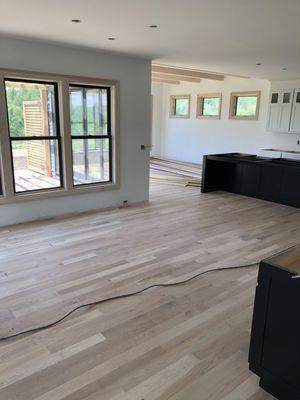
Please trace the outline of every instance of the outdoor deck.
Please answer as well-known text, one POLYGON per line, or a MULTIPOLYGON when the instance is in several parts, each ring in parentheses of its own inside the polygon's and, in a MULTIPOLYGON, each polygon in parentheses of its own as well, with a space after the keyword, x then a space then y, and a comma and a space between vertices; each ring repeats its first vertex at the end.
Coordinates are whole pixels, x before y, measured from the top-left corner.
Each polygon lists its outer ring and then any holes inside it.
POLYGON ((58 178, 48 177, 36 172, 27 170, 20 170, 15 172, 15 188, 16 192, 30 191, 33 190, 48 189, 60 187, 60 181, 58 178))

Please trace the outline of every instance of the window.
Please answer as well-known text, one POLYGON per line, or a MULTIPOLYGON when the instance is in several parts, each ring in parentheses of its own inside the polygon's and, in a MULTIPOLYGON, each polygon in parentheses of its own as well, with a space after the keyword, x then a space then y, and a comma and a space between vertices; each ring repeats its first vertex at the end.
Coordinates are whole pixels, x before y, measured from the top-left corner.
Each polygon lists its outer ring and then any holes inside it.
POLYGON ((189 118, 190 116, 190 95, 175 95, 170 97, 170 117, 175 118, 189 118))
POLYGON ((259 91, 255 92, 249 92, 235 93, 231 93, 230 115, 230 119, 240 119, 257 120, 259 111, 260 93, 259 91))
POLYGON ((98 183, 111 182, 112 178, 111 151, 111 126, 110 103, 110 88, 83 86, 71 85, 69 90, 70 98, 70 115, 72 146, 73 168, 73 182, 75 186, 98 183))
POLYGON ((272 93, 271 99, 271 103, 273 104, 277 104, 278 103, 278 99, 279 95, 278 93, 272 93))
POLYGON ((283 103, 290 103, 291 93, 289 92, 287 92, 283 94, 283 103))
POLYGON ((205 119, 203 118, 212 119, 218 119, 220 118, 221 108, 221 93, 211 93, 213 94, 208 94, 198 95, 197 98, 197 118, 200 118, 205 119))
POLYGON ((93 192, 115 188, 119 186, 119 130, 118 117, 119 102, 117 81, 42 73, 35 73, 0 69, 0 204, 67 195, 85 192, 93 192))
POLYGON ((61 154, 57 102, 57 84, 39 81, 14 80, 6 79, 5 83, 6 101, 8 117, 8 123, 10 143, 12 156, 14 187, 14 192, 23 192, 47 189, 58 188, 62 186, 61 162, 61 154))

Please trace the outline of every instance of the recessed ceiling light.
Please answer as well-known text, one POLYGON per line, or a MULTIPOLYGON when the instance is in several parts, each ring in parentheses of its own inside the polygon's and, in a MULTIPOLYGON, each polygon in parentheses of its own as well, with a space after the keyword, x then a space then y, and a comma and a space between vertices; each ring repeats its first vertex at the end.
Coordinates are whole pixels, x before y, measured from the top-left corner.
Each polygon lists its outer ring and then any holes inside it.
POLYGON ((71 21, 74 23, 81 23, 81 20, 79 19, 72 19, 71 21))
POLYGON ((108 40, 113 41, 117 39, 114 37, 108 37, 108 40))
POLYGON ((288 69, 285 67, 283 67, 282 70, 285 71, 288 69))
POLYGON ((158 25, 152 24, 153 25, 149 25, 149 28, 158 28, 158 25))
POLYGON ((261 66, 263 64, 259 63, 256 63, 256 66, 261 66))

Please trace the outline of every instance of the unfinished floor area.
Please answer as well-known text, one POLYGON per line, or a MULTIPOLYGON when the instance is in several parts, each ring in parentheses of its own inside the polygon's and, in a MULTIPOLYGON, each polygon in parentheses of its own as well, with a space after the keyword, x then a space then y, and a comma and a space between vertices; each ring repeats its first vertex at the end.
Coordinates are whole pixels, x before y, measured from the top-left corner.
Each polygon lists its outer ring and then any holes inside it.
MULTIPOLYGON (((253 301, 257 274, 257 267, 207 275, 188 284, 173 288, 156 289, 135 297, 108 303, 79 312, 57 326, 34 335, 0 343, 0 400, 255 400, 270 400, 270 396, 258 388, 257 378, 249 372, 247 360, 253 301)), ((155 175, 151 181, 151 200, 150 204, 11 227, 0 231, 0 286, 0 332, 1 336, 55 320, 77 305, 121 293, 133 291, 158 282, 171 282, 184 279, 207 269, 255 262, 300 241, 300 210, 289 207, 226 193, 201 194, 198 187, 185 186, 176 178, 164 179, 155 175)))

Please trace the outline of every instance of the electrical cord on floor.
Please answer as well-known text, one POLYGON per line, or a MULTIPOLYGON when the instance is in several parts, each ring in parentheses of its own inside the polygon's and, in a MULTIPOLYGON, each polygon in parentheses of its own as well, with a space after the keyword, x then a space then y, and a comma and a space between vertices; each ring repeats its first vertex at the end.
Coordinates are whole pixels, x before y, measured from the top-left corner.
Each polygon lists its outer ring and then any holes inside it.
POLYGON ((76 307, 67 313, 62 317, 48 324, 33 328, 18 332, 4 337, 0 337, 0 341, 4 341, 22 336, 26 334, 32 334, 44 330, 48 329, 60 323, 76 311, 87 307, 94 306, 118 299, 122 299, 138 295, 143 293, 151 289, 155 288, 172 287, 182 285, 188 283, 197 278, 203 275, 210 273, 223 271, 254 267, 260 263, 256 262, 258 263, 254 263, 236 266, 216 268, 207 270, 196 274, 189 278, 184 280, 171 283, 163 283, 153 284, 140 290, 134 292, 122 294, 106 298, 101 300, 83 304, 76 307))
MULTIPOLYGON (((258 265, 259 261, 254 263, 228 267, 215 268, 200 272, 185 280, 179 281, 172 283, 162 283, 154 284, 137 291, 114 296, 106 298, 101 300, 83 304, 76 307, 67 313, 62 317, 48 324, 15 333, 4 337, 0 337, 0 342, 15 338, 22 336, 26 334, 32 334, 52 327, 58 324, 64 320, 76 311, 86 307, 94 306, 118 299, 122 299, 138 295, 143 293, 149 290, 154 288, 171 287, 182 285, 188 283, 201 276, 210 273, 222 271, 240 269, 253 267, 258 265)), ((270 256, 269 258, 279 255, 292 249, 300 245, 300 243, 297 243, 284 249, 277 253, 270 256)), ((300 277, 300 274, 295 276, 291 276, 294 277, 300 277)))

